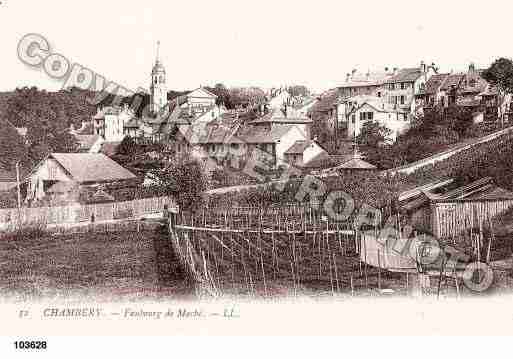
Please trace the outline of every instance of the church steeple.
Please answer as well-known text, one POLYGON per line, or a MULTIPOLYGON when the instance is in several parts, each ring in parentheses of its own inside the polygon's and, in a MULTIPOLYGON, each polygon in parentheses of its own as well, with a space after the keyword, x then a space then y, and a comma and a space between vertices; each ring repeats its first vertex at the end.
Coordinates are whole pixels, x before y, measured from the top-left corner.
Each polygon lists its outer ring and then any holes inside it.
POLYGON ((163 107, 167 105, 167 95, 166 76, 166 72, 164 67, 160 61, 160 40, 157 42, 156 57, 155 63, 152 70, 151 79, 151 107, 153 113, 158 113, 163 107))

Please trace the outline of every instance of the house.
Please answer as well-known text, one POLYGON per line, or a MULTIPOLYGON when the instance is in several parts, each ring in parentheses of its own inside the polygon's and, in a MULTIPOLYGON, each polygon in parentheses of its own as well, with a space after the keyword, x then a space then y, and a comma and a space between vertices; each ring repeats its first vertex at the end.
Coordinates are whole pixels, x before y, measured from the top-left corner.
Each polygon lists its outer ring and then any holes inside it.
POLYGON ((387 128, 391 131, 388 140, 394 143, 398 136, 408 130, 410 126, 409 113, 406 109, 402 109, 395 105, 385 102, 383 98, 371 97, 367 97, 362 103, 356 102, 356 107, 349 111, 348 116, 349 119, 347 135, 350 140, 360 135, 363 125, 370 121, 374 121, 387 128))
POLYGON ((136 176, 103 154, 83 153, 52 153, 39 163, 23 180, 27 185, 26 201, 32 202, 40 200, 51 193, 56 193, 62 196, 63 190, 69 190, 75 188, 74 182, 79 186, 89 186, 106 184, 115 182, 135 180, 136 176), (59 182, 65 182, 56 189, 52 189, 49 193, 50 188, 59 182))
POLYGON ((301 167, 311 165, 312 161, 319 158, 323 153, 327 154, 327 151, 318 144, 316 140, 297 140, 292 146, 285 151, 284 155, 286 160, 289 164, 297 167, 301 167))
POLYGON ((186 101, 182 104, 182 108, 190 107, 194 109, 201 108, 210 108, 216 106, 216 103, 218 96, 212 93, 206 89, 201 87, 192 91, 185 96, 186 101))
POLYGON ((384 72, 372 72, 368 71, 364 74, 359 73, 356 69, 346 75, 346 82, 337 87, 341 98, 353 97, 356 96, 370 96, 383 97, 385 88, 384 87, 387 80, 393 73, 386 67, 384 72))
POLYGON ((433 76, 427 81, 424 92, 416 95, 417 102, 417 106, 426 109, 430 109, 436 106, 443 108, 453 105, 460 106, 469 110, 472 114, 474 123, 478 123, 484 121, 495 121, 500 113, 508 115, 510 111, 511 97, 507 95, 502 103, 495 88, 488 83, 481 75, 483 70, 476 69, 475 65, 471 63, 468 68, 467 72, 443 74, 437 74, 433 76))
POLYGON ((422 61, 419 67, 399 69, 394 71, 392 75, 386 80, 385 87, 386 92, 385 94, 386 100, 388 104, 394 106, 398 109, 405 111, 413 115, 416 111, 416 103, 415 99, 418 94, 425 92, 426 83, 433 75, 437 73, 437 69, 434 64, 430 65, 429 66, 422 61))
POLYGON ((313 121, 307 117, 296 117, 290 114, 288 106, 284 106, 284 108, 282 109, 271 108, 270 112, 259 118, 248 123, 250 125, 257 126, 265 129, 269 131, 275 128, 282 126, 286 126, 293 125, 299 129, 303 134, 304 138, 310 138, 311 134, 311 126, 313 121))

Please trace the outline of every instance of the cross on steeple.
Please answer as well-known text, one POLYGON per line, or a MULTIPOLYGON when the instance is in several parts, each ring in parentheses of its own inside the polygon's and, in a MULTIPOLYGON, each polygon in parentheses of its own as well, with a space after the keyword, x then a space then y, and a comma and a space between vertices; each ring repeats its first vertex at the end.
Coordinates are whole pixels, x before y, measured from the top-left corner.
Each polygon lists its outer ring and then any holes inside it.
POLYGON ((159 61, 159 55, 160 45, 160 41, 157 41, 156 57, 156 63, 160 62, 159 61))

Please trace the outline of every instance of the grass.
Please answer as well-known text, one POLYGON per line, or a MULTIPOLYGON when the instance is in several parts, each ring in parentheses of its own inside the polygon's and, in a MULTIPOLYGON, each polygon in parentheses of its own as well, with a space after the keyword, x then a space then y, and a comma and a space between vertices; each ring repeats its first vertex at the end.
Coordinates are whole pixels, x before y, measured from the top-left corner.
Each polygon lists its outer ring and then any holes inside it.
POLYGON ((187 295, 188 291, 182 278, 182 274, 165 233, 157 226, 152 230, 141 232, 91 233, 53 236, 46 233, 34 237, 33 233, 3 238, 0 242, 0 289, 3 297, 14 301, 33 300, 48 298, 88 297, 96 301, 104 298, 108 300, 125 299, 166 298, 187 295))

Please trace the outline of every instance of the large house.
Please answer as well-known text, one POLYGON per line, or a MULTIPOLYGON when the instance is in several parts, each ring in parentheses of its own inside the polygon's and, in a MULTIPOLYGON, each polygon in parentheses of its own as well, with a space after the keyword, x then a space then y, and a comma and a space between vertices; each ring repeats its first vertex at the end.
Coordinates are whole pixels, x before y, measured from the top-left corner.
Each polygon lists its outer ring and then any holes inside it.
POLYGON ((443 108, 453 105, 457 105, 469 109, 472 113, 475 119, 482 119, 495 121, 500 113, 506 114, 506 121, 510 111, 511 97, 507 96, 501 104, 496 88, 489 84, 481 75, 483 70, 476 69, 475 65, 471 63, 467 71, 468 72, 439 74, 431 77, 426 84, 424 92, 420 92, 416 97, 418 107, 425 109, 430 109, 436 106, 443 108))
POLYGON ((346 82, 338 87, 338 98, 333 102, 332 110, 329 114, 330 120, 330 127, 347 130, 347 138, 352 138, 359 135, 361 127, 366 121, 373 120, 379 121, 383 125, 389 128, 392 132, 390 140, 394 140, 403 131, 408 128, 412 116, 417 115, 417 106, 416 97, 419 93, 423 93, 427 82, 438 71, 433 64, 429 66, 422 62, 419 67, 399 69, 394 67, 391 71, 388 67, 382 72, 369 72, 361 74, 354 70, 351 74, 347 74, 346 82))

